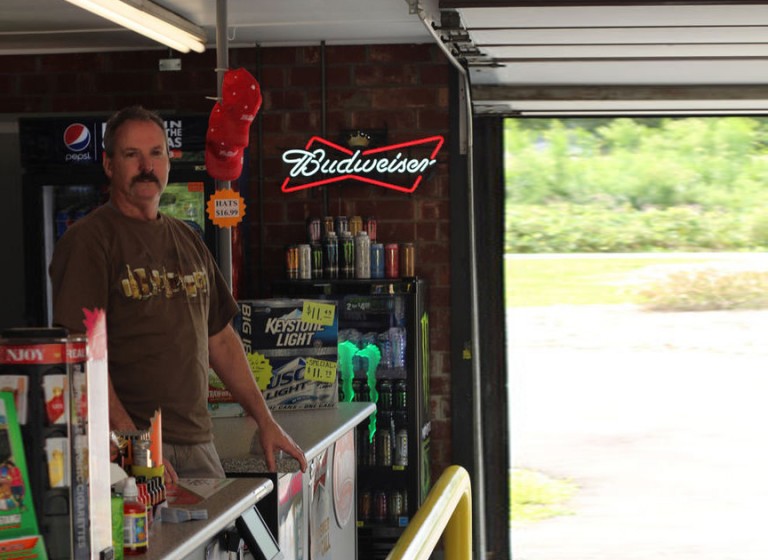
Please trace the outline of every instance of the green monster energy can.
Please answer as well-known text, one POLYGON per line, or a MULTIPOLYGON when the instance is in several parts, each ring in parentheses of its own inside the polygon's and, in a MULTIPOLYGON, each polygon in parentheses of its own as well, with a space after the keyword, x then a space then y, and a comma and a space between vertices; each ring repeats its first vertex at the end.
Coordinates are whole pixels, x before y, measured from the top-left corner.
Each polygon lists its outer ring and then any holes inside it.
POLYGON ((339 245, 339 261, 340 277, 346 279, 355 278, 355 244, 354 239, 349 231, 346 231, 341 234, 339 245))

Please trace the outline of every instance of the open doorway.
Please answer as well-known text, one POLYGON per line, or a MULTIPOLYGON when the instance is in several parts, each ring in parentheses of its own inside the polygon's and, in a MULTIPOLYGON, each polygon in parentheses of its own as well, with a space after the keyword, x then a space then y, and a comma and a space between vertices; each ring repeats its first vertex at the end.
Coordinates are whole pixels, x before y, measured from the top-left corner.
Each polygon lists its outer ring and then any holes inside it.
POLYGON ((505 268, 511 457, 511 549, 514 560, 703 560, 762 560, 768 557, 768 542, 761 538, 762 509, 768 495, 767 408, 760 404, 768 390, 764 333, 768 325, 768 262, 763 253, 768 242, 765 212, 768 193, 768 122, 761 117, 724 117, 559 119, 509 119, 506 124, 506 247, 505 268))

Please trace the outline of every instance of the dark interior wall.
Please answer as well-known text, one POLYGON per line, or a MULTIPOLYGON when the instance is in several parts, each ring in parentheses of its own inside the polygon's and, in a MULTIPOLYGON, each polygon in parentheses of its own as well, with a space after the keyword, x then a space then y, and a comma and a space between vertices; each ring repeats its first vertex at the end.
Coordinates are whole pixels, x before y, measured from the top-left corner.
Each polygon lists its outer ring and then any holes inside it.
MULTIPOLYGON (((239 297, 269 297, 269 281, 283 274, 283 245, 305 240, 305 218, 324 214, 369 215, 377 217, 379 237, 386 242, 416 242, 416 273, 427 280, 431 346, 430 363, 433 479, 450 462, 450 260, 451 244, 449 175, 447 149, 438 154, 438 168, 410 195, 364 184, 347 183, 285 195, 279 189, 287 171, 280 157, 285 149, 303 147, 311 136, 320 135, 335 141, 348 129, 383 131, 386 144, 448 133, 448 63, 439 49, 432 45, 369 45, 365 46, 232 49, 229 55, 230 67, 244 67, 258 78, 265 99, 251 133, 246 216, 241 231, 246 256, 239 297)), ((24 56, 4 56, 0 68, 0 106, 10 115, 106 113, 134 103, 156 110, 209 113, 216 93, 216 53, 212 50, 202 54, 181 55, 181 72, 158 72, 158 60, 168 56, 165 50, 131 52, 24 56)), ((18 192, 17 176, 4 181, 2 188, 18 192)), ((16 224, 10 238, 22 236, 21 228, 16 224)))
POLYGON ((24 240, 22 220, 22 206, 19 171, 19 157, 18 134, 15 117, 4 117, 0 114, 0 177, 2 177, 0 215, 0 261, 7 273, 0 275, 0 330, 7 328, 23 325, 24 317, 24 297, 25 293, 23 248, 24 240))

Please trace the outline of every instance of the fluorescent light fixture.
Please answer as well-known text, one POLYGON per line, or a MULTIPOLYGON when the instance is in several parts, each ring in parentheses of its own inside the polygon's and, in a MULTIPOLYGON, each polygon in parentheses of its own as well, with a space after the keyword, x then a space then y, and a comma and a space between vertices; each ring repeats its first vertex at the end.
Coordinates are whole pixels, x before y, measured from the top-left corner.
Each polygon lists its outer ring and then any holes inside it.
POLYGON ((163 44, 175 50, 185 53, 191 50, 201 53, 205 50, 205 33, 203 29, 172 12, 148 0, 66 0, 75 5, 163 44))

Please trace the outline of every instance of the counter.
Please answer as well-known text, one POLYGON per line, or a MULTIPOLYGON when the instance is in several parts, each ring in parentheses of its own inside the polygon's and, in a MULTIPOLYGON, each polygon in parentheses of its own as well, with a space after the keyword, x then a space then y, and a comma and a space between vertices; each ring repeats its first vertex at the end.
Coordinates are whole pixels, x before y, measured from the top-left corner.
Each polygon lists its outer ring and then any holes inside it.
POLYGON ((194 520, 181 523, 154 522, 149 537, 149 550, 141 556, 142 560, 177 560, 188 557, 199 558, 209 558, 208 549, 217 546, 217 537, 222 530, 232 526, 237 517, 258 502, 273 490, 273 482, 267 478, 240 478, 225 481, 213 494, 196 504, 188 506, 172 506, 193 509, 206 509, 208 517, 206 520, 194 520))
POLYGON ((333 408, 273 412, 275 419, 304 451, 308 464, 307 472, 302 474, 297 460, 284 455, 277 458, 277 473, 267 473, 266 462, 258 440, 258 428, 256 422, 247 417, 227 418, 217 417, 213 419, 215 444, 228 477, 267 477, 274 481, 276 490, 259 503, 258 507, 268 526, 275 536, 286 559, 309 558, 316 560, 330 560, 334 558, 353 559, 357 557, 356 492, 356 426, 366 421, 377 408, 370 402, 339 403, 333 408))
MULTIPOLYGON (((308 462, 316 457, 347 432, 368 418, 376 409, 375 404, 368 402, 339 403, 337 407, 317 409, 286 411, 274 411, 273 416, 280 425, 302 449, 308 462)), ((268 472, 265 459, 258 440, 257 423, 249 417, 222 418, 217 416, 213 421, 214 442, 222 462, 223 467, 228 476, 235 476, 239 474, 264 473, 268 472)), ((290 456, 277 457, 277 473, 294 473, 299 471, 299 463, 290 456)))

